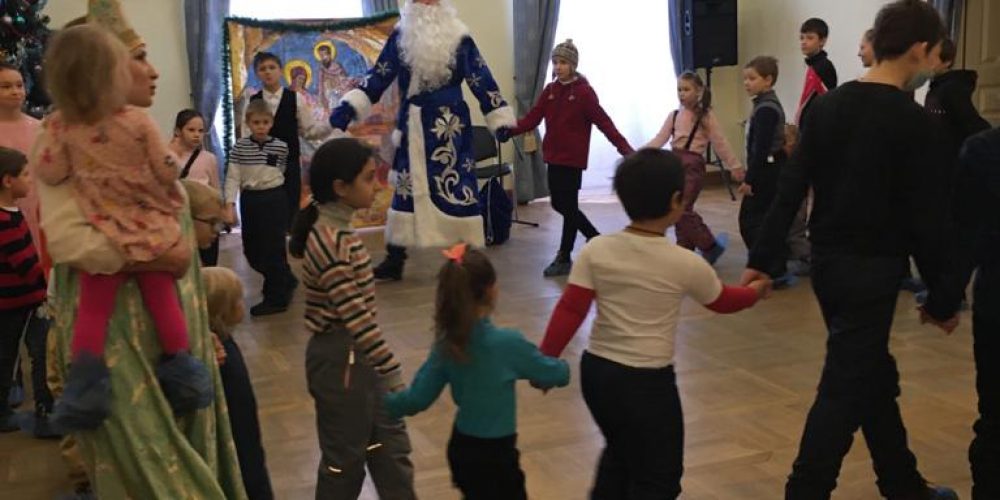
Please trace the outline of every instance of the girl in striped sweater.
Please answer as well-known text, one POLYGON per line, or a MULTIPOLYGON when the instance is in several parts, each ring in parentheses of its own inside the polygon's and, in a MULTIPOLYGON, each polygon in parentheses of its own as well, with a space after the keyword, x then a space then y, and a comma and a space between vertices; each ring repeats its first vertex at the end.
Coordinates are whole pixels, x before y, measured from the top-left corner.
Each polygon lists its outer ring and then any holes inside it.
POLYGON ((315 401, 319 439, 322 457, 318 473, 316 498, 356 499, 362 489, 366 463, 380 497, 405 500, 414 499, 412 465, 409 459, 410 445, 403 422, 387 415, 381 404, 384 394, 403 389, 400 365, 387 345, 377 324, 371 258, 361 239, 350 226, 354 210, 370 207, 374 201, 376 174, 372 150, 355 139, 333 139, 322 145, 313 156, 309 175, 313 201, 297 215, 293 228, 289 251, 292 255, 303 259, 303 282, 306 288, 306 326, 313 335, 306 350, 306 370, 308 388, 315 401))

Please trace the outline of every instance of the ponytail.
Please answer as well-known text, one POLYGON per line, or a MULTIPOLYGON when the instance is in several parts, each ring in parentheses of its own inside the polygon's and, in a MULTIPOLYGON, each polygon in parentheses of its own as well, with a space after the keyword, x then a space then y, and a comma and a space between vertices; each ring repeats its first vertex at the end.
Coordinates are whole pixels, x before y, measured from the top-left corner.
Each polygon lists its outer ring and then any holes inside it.
POLYGON ((290 237, 288 247, 289 254, 295 258, 303 258, 308 237, 318 218, 319 214, 318 204, 313 200, 304 208, 300 209, 293 219, 290 237))
POLYGON ((340 138, 330 140, 321 145, 312 156, 309 171, 309 183, 313 198, 307 206, 299 211, 294 217, 288 249, 289 253, 296 258, 303 258, 309 235, 319 217, 319 205, 337 201, 337 196, 333 189, 334 181, 339 180, 346 183, 352 183, 357 177, 374 154, 374 150, 357 139, 351 138, 340 138))
POLYGON ((460 362, 468 361, 468 347, 473 329, 479 318, 479 307, 488 304, 490 290, 496 282, 495 270, 488 258, 480 251, 469 248, 464 244, 460 244, 445 253, 448 259, 439 271, 434 317, 436 342, 447 357, 460 362))

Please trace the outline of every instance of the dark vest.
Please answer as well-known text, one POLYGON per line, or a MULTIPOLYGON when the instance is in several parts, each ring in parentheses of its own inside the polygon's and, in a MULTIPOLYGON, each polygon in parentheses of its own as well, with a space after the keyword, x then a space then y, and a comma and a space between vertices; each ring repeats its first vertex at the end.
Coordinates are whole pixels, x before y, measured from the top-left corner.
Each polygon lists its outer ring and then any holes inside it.
MULTIPOLYGON (((297 116, 297 104, 296 93, 286 88, 283 92, 278 106, 275 112, 274 121, 269 135, 281 140, 287 144, 289 152, 287 167, 288 172, 298 172, 300 168, 300 157, 299 126, 297 116)), ((263 90, 251 96, 251 100, 258 99, 263 99, 263 90)))

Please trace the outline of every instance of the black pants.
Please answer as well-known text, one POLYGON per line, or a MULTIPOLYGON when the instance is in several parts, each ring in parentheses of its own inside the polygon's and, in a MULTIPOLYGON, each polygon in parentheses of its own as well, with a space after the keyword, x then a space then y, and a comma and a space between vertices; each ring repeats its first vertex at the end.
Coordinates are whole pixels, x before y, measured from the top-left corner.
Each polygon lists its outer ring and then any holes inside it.
POLYGON ((516 435, 491 439, 468 436, 454 429, 448 444, 447 455, 454 485, 462 492, 464 500, 526 500, 525 477, 519 465, 519 452, 516 447, 516 435))
POLYGON ((300 159, 298 155, 290 155, 288 161, 284 175, 284 181, 283 188, 286 194, 287 212, 285 212, 286 220, 286 226, 283 230, 287 233, 290 232, 294 217, 298 213, 302 192, 302 177, 300 159))
POLYGON ((588 240, 599 235, 598 231, 579 208, 579 194, 582 184, 583 169, 579 168, 559 165, 548 164, 548 181, 552 206, 555 211, 562 215, 563 219, 562 235, 559 250, 560 256, 568 259, 574 247, 577 232, 581 233, 588 240))
POLYGON ((13 378, 13 373, 18 356, 22 334, 31 362, 31 374, 33 395, 36 411, 52 412, 53 398, 47 386, 46 373, 46 342, 49 326, 49 321, 36 316, 36 307, 4 311, 0 311, 0 415, 10 411, 7 404, 13 378))
POLYGON ((969 450, 973 481, 972 495, 974 500, 993 499, 1000 498, 1000 262, 989 262, 979 267, 974 284, 973 325, 974 351, 976 367, 976 386, 979 398, 979 417, 974 425, 975 436, 969 450))
POLYGON ((927 487, 917 468, 917 462, 907 443, 907 436, 896 399, 900 393, 899 378, 895 361, 889 351, 889 337, 898 295, 898 285, 908 265, 907 257, 875 257, 826 254, 816 251, 812 259, 812 284, 828 330, 827 353, 817 395, 808 415, 798 454, 786 487, 786 499, 827 500, 835 486, 843 458, 850 449, 855 431, 861 429, 870 452, 881 494, 889 498, 915 498, 927 487))
POLYGON ((581 383, 584 400, 605 439, 606 444, 599 461, 597 473, 591 496, 595 500, 651 500, 674 499, 680 494, 683 469, 683 416, 673 368, 651 369, 634 368, 585 352, 581 361, 581 383))
POLYGON ((225 363, 219 369, 228 408, 229 420, 241 470, 244 486, 249 500, 269 500, 274 498, 266 465, 264 450, 262 446, 256 401, 246 364, 238 345, 229 337, 221 341, 226 354, 225 363))
POLYGON ((283 187, 264 190, 241 192, 241 217, 243 250, 250 267, 264 277, 262 293, 265 304, 287 305, 289 301, 294 279, 287 261, 286 247, 287 197, 283 187))
POLYGON ((202 266, 207 267, 216 266, 218 262, 219 250, 219 238, 217 235, 216 237, 208 248, 203 249, 199 249, 199 254, 202 266))
MULTIPOLYGON (((778 178, 783 161, 777 163, 765 165, 756 173, 752 187, 754 195, 750 196, 744 196, 741 203, 739 214, 739 228, 741 236, 748 250, 752 250, 758 239, 766 216, 772 205, 776 194, 778 178)), ((786 274, 786 263, 788 255, 788 250, 786 245, 775 268, 767 270, 769 275, 773 278, 777 278, 786 274)))

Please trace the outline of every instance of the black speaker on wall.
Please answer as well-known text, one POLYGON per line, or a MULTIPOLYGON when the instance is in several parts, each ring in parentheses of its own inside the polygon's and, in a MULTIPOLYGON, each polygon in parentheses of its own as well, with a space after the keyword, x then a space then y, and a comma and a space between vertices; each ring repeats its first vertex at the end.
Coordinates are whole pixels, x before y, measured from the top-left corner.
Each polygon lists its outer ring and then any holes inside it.
POLYGON ((738 65, 737 35, 737 0, 682 0, 683 57, 685 69, 705 68, 738 65))

